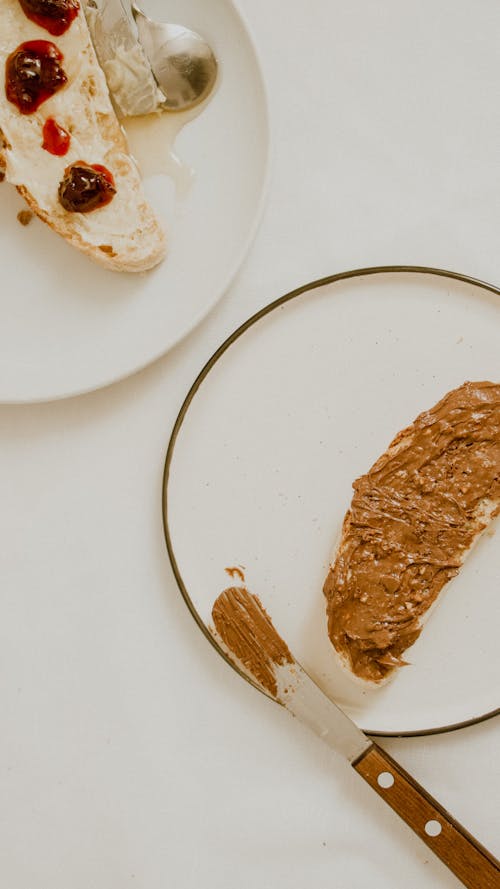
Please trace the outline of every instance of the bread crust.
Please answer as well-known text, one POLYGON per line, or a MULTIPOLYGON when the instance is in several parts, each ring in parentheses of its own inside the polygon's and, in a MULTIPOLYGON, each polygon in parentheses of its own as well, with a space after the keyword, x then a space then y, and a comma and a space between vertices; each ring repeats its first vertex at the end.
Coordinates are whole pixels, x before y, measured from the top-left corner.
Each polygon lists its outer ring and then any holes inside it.
POLYGON ((57 234, 61 236, 74 247, 91 258, 96 263, 112 271, 127 272, 142 272, 150 270, 160 263, 165 257, 166 249, 164 233, 154 216, 144 211, 142 225, 140 229, 140 240, 148 239, 148 250, 146 254, 142 248, 129 250, 126 254, 114 252, 113 247, 104 243, 96 247, 85 240, 70 224, 66 225, 42 209, 33 196, 24 186, 16 186, 17 190, 34 213, 57 234))

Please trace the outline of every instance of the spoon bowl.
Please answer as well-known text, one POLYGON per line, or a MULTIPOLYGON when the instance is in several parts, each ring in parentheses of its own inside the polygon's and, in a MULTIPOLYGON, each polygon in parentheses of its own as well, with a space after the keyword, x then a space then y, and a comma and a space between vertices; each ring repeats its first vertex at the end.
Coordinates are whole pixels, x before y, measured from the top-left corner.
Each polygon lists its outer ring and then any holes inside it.
POLYGON ((205 100, 213 89, 217 78, 218 66, 214 53, 205 40, 197 33, 183 26, 156 22, 150 19, 136 4, 132 2, 131 9, 136 25, 140 42, 158 84, 166 98, 162 106, 166 110, 179 112, 191 108, 205 100))

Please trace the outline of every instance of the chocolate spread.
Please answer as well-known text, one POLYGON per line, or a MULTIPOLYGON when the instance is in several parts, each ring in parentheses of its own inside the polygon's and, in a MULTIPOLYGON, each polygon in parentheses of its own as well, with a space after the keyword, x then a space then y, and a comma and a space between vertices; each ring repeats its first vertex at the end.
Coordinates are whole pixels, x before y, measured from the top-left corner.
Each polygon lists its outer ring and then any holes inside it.
POLYGON ((231 578, 239 580, 243 583, 245 583, 245 578, 243 566, 233 566, 231 567, 226 567, 224 570, 231 578))
POLYGON ((489 382, 468 382, 449 393, 433 408, 421 414, 410 427, 399 434, 366 475, 355 480, 353 500, 344 520, 342 538, 334 565, 330 569, 324 585, 330 639, 343 660, 347 661, 353 673, 362 679, 380 682, 395 668, 404 664, 403 653, 420 635, 423 617, 447 582, 456 575, 470 547, 491 518, 500 512, 500 385, 489 382))
POLYGON ((255 679, 274 696, 278 693, 275 672, 275 666, 295 662, 288 648, 276 631, 267 613, 258 598, 242 587, 231 587, 222 592, 215 602, 212 611, 212 616, 217 633, 226 647, 255 679))

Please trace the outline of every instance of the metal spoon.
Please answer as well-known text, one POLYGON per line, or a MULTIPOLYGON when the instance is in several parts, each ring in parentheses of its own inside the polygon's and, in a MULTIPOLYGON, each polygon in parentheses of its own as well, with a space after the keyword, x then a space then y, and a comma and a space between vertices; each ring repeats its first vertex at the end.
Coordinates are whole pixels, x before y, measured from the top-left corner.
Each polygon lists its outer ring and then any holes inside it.
POLYGON ((136 4, 132 2, 131 9, 137 28, 140 42, 156 79, 166 98, 162 105, 166 110, 177 111, 186 110, 198 104, 208 97, 215 84, 218 68, 216 59, 210 47, 202 37, 192 30, 175 24, 157 23, 148 18, 136 4))

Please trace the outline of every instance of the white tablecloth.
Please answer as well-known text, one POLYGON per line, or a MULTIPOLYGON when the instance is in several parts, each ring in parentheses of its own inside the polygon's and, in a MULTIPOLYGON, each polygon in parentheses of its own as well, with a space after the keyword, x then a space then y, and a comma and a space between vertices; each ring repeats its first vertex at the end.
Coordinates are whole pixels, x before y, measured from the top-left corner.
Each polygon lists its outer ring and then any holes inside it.
MULTIPOLYGON (((0 408, 1 573, 0 612, 0 882, 5 889, 305 889, 363 889, 367 884, 382 889, 450 889, 460 885, 348 767, 283 711, 241 681, 202 638, 177 591, 163 542, 160 504, 163 463, 170 430, 184 395, 196 372, 226 335, 258 307, 299 284, 346 268, 404 262, 448 267, 498 283, 500 279, 498 240, 500 203, 497 40, 500 6, 493 0, 475 4, 452 0, 326 2, 322 0, 240 0, 239 5, 255 36, 269 92, 273 141, 273 165, 269 198, 260 230, 239 277, 209 318, 172 353, 142 373, 107 390, 56 404, 0 408)), ((500 856, 500 721, 496 719, 449 735, 383 743, 483 844, 500 856)))

